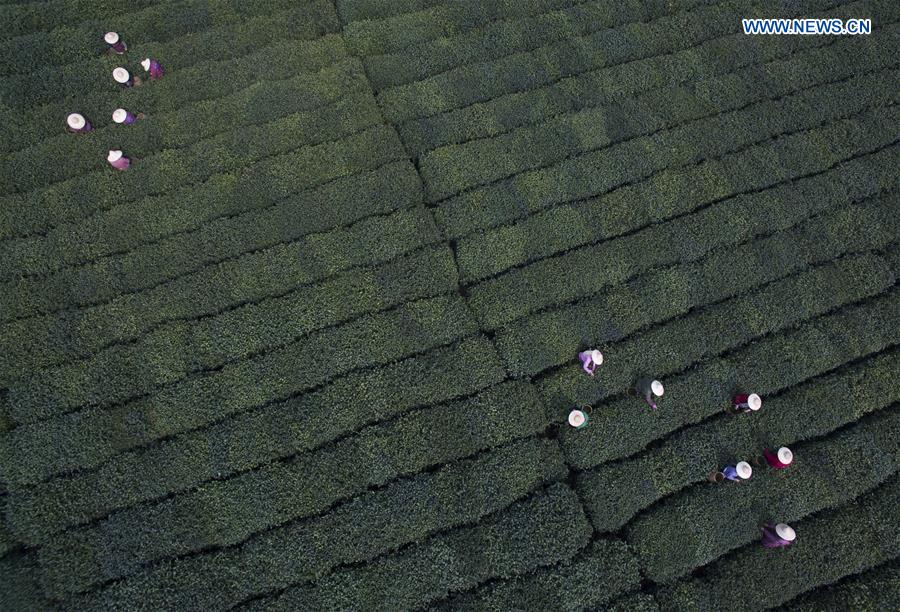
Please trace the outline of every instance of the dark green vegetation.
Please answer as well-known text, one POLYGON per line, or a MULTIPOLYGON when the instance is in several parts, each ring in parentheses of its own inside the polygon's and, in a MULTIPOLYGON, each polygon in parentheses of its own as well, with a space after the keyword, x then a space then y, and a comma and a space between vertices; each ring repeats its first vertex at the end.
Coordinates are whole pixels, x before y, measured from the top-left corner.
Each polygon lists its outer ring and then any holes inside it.
POLYGON ((0 1, 0 438, 0 610, 170 610, 759 610, 897 609, 900 550, 900 289, 900 4, 886 0, 676 0, 144 0, 129 2, 0 1), (751 16, 871 17, 872 36, 745 37, 739 19, 751 16), (783 444, 792 447, 796 461, 782 472, 760 465, 749 482, 713 485, 709 472, 783 444), (122 91, 109 76, 118 64, 142 76, 139 61, 150 54, 167 68, 165 78, 122 91), (663 379, 667 391, 655 412, 627 393, 637 378, 650 375, 663 379), (778 551, 759 545, 761 522, 792 523, 798 542, 778 551), (763 394, 762 412, 734 417, 723 410, 740 389, 763 394), (583 373, 575 355, 596 346, 606 359, 593 378, 583 373), (64 132, 65 115, 83 112, 96 129, 79 137, 64 132), (124 57, 105 55, 102 33, 117 30, 130 47, 124 57), (592 405, 589 426, 576 430, 565 423, 571 408, 592 405), (110 148, 121 148, 134 164, 116 173, 104 161, 110 148), (111 111, 120 106, 147 116, 131 126, 113 124, 111 111))

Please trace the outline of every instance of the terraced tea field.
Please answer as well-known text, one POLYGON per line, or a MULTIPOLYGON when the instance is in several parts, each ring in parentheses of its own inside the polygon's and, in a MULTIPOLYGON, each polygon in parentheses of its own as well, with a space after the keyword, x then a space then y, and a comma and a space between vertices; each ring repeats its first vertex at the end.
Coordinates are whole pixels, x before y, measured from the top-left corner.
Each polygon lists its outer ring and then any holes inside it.
POLYGON ((900 608, 900 213, 900 3, 892 0, 135 0, 11 0, 0 9, 0 610, 705 610, 895 610, 900 608), (743 17, 871 17, 874 32, 860 36, 746 36, 743 17), (796 456, 788 470, 759 466, 745 483, 709 483, 710 472, 784 445, 796 456), (787 548, 763 548, 760 524, 793 525, 798 538, 787 548), (655 411, 629 392, 642 376, 662 379, 666 390, 655 411), (734 416, 725 410, 739 391, 762 394, 762 411, 734 416), (576 355, 594 347, 605 356, 594 377, 586 375, 576 355), (66 116, 82 113, 94 128, 85 134, 66 133, 66 116), (106 52, 105 32, 117 31, 128 48, 123 56, 106 52), (119 65, 144 81, 122 89, 110 76, 119 65), (132 165, 120 172, 106 162, 109 149, 121 149, 132 165), (152 81, 139 62, 158 58, 166 74, 152 81), (589 404, 587 426, 570 427, 569 412, 589 404), (118 106, 139 116, 131 125, 111 120, 118 106))

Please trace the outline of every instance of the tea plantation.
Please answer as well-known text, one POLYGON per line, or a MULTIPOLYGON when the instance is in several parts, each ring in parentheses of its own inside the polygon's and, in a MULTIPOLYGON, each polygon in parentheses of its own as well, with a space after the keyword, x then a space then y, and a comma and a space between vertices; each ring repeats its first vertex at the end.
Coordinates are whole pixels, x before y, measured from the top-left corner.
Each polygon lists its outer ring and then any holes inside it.
POLYGON ((0 610, 703 610, 897 610, 900 599, 900 3, 889 0, 3 0, 0 11, 0 610), (744 17, 870 17, 874 31, 860 36, 747 36, 740 27, 744 17), (786 470, 758 464, 747 482, 710 483, 710 472, 788 445, 796 458, 786 470), (784 522, 798 538, 785 548, 763 548, 760 525, 784 522), (632 389, 644 376, 664 380, 665 392, 653 411, 632 389), (762 395, 762 410, 737 416, 726 411, 738 391, 762 395), (577 353, 602 350, 604 363, 588 377, 577 353), (81 112, 94 129, 67 134, 66 116, 81 112), (143 80, 124 89, 110 75, 120 65, 143 80), (106 162, 108 150, 121 149, 132 165, 121 172, 106 162), (128 47, 123 56, 110 52, 103 35, 114 30, 128 47), (152 80, 140 63, 148 55, 163 64, 164 77, 152 80), (586 406, 587 425, 570 427, 569 412, 586 406), (128 125, 112 121, 119 106, 139 117, 128 125))

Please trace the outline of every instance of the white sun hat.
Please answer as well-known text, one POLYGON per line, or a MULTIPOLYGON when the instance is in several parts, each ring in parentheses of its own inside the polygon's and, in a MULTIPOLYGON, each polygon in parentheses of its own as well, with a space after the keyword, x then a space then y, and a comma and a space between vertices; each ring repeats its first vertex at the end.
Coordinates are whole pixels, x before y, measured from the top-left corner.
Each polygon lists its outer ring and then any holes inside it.
POLYGON ((783 464, 790 464, 793 459, 793 454, 791 450, 787 447, 780 447, 777 452, 778 460, 783 464))
POLYGON ((105 42, 111 45, 116 44, 119 40, 119 35, 115 32, 107 32, 104 36, 105 42))
POLYGON ((85 126, 86 122, 85 118, 79 113, 72 113, 67 116, 67 123, 70 128, 77 130, 81 129, 85 126))
POLYGON ((778 536, 785 540, 790 541, 794 541, 796 537, 796 533, 795 530, 786 524, 782 523, 776 524, 775 530, 778 536))
POLYGON ((736 469, 737 473, 740 478, 745 479, 749 479, 752 474, 752 468, 749 463, 745 461, 737 462, 736 469))
POLYGON ((595 350, 591 350, 590 355, 592 360, 595 364, 599 365, 603 363, 603 357, 602 353, 598 350, 594 349, 595 350))
POLYGON ((143 67, 145 71, 149 71, 150 69, 150 65, 151 61, 150 58, 146 58, 141 62, 141 66, 143 67))
POLYGON ((113 79, 119 83, 123 84, 128 82, 130 78, 130 74, 124 67, 118 67, 113 70, 113 79))
POLYGON ((127 111, 122 108, 118 108, 113 112, 112 117, 114 122, 119 123, 123 123, 126 119, 127 115, 127 111))
POLYGON ((123 157, 123 152, 120 150, 109 150, 108 156, 107 160, 111 163, 117 161, 123 157))
POLYGON ((580 427, 584 425, 587 419, 585 413, 578 409, 573 409, 569 414, 568 418, 568 422, 571 426, 576 428, 580 427))
POLYGON ((655 396, 663 396, 664 392, 664 388, 662 382, 658 380, 653 380, 651 384, 651 390, 655 396))
POLYGON ((747 401, 750 410, 755 411, 759 410, 761 408, 762 402, 761 398, 758 394, 754 393, 748 396, 747 401))

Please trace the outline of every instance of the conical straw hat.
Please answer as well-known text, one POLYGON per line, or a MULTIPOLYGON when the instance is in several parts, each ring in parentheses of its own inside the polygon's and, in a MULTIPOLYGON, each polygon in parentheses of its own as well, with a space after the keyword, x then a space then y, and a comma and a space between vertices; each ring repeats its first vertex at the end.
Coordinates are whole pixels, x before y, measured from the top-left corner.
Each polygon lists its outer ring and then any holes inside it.
POLYGON ((107 158, 109 162, 113 162, 117 161, 123 157, 123 152, 120 150, 110 150, 108 154, 108 158, 107 158))
POLYGON ((777 535, 783 539, 789 541, 794 541, 796 537, 795 530, 786 524, 782 523, 778 523, 775 528, 777 535))
POLYGON ((748 396, 747 402, 750 410, 756 411, 760 409, 762 404, 761 397, 757 394, 753 393, 748 396))
POLYGON ((740 478, 745 479, 749 479, 752 474, 752 468, 749 463, 745 461, 737 462, 736 469, 737 473, 740 478))
POLYGON ((141 64, 145 71, 149 71, 151 62, 150 58, 145 58, 141 63, 141 64))
POLYGON ((112 117, 114 122, 118 123, 122 123, 126 120, 127 114, 127 110, 119 108, 113 112, 112 117))
POLYGON ((651 384, 651 390, 655 396, 662 396, 664 393, 664 388, 662 383, 658 380, 654 380, 651 384))
POLYGON ((785 447, 780 447, 777 453, 778 459, 781 463, 786 464, 790 464, 793 459, 793 453, 789 448, 785 447))
POLYGON ((117 43, 119 40, 119 35, 115 32, 107 32, 104 37, 105 42, 111 45, 117 43))
POLYGON ((603 360, 603 354, 598 350, 595 349, 590 352, 591 358, 594 363, 598 365, 602 364, 603 360))
POLYGON ((575 409, 570 412, 568 417, 568 421, 571 426, 575 427, 579 427, 585 423, 585 414, 581 410, 575 409))
POLYGON ((77 113, 70 113, 67 118, 67 123, 71 128, 76 130, 80 129, 84 127, 86 123, 85 118, 81 114, 77 113))
POLYGON ((130 74, 124 67, 118 67, 113 70, 113 77, 117 82, 122 84, 127 83, 130 78, 130 74))

